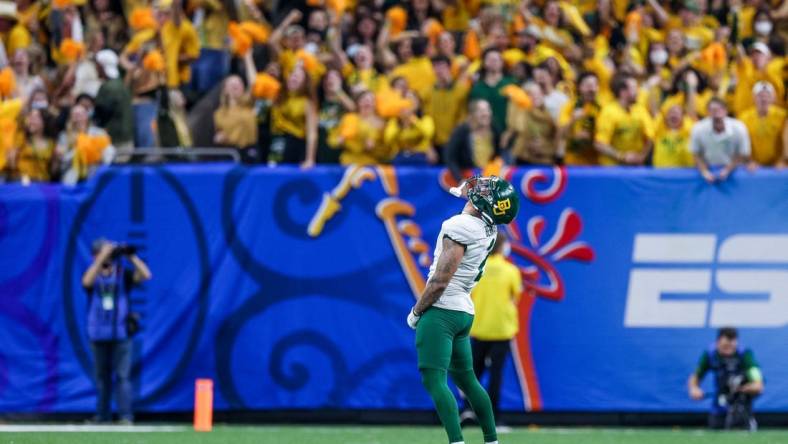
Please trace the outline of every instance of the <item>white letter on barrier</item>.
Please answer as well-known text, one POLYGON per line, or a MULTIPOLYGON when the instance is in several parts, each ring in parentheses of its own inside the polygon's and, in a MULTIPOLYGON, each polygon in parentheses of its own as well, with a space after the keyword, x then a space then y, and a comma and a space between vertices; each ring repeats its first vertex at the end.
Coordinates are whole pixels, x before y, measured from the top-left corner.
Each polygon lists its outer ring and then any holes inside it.
POLYGON ((701 327, 705 325, 708 303, 704 301, 662 301, 661 297, 663 293, 685 294, 689 293, 708 294, 711 288, 711 271, 707 269, 640 269, 631 270, 625 314, 625 327, 701 327))

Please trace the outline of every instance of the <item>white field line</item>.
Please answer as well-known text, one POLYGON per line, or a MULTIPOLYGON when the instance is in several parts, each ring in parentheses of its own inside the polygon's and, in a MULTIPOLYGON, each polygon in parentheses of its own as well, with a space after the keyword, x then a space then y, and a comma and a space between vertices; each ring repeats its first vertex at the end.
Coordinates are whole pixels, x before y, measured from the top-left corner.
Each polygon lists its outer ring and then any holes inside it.
POLYGON ((0 424, 0 433, 30 433, 53 432, 57 433, 62 432, 98 432, 111 433, 115 432, 122 433, 138 433, 183 432, 191 429, 185 426, 161 426, 139 425, 68 425, 46 424, 32 424, 16 425, 0 424))

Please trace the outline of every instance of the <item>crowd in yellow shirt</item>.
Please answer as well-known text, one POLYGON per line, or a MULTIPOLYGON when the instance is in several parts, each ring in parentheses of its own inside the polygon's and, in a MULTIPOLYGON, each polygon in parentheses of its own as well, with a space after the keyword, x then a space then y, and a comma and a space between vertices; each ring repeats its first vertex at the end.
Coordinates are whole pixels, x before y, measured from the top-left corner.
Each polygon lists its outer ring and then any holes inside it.
MULTIPOLYGON (((8 66, 10 74, 0 77, 0 100, 21 100, 20 112, 7 118, 16 133, 33 109, 33 93, 41 94, 36 106, 45 106, 44 120, 67 112, 81 97, 88 108, 105 82, 118 78, 126 86, 132 105, 134 139, 118 141, 124 146, 218 145, 243 149, 245 161, 269 164, 298 163, 307 169, 318 162, 348 164, 447 165, 455 176, 468 169, 504 164, 529 165, 694 167, 695 159, 689 151, 692 129, 708 116, 707 106, 718 98, 746 126, 752 149, 747 161, 752 166, 782 166, 788 157, 786 113, 788 6, 778 0, 745 0, 741 2, 586 0, 406 0, 402 2, 308 0, 303 4, 249 0, 231 4, 216 0, 94 0, 20 1, 0 0, 0 66, 8 66), (216 90, 243 82, 233 106, 220 109, 216 90), (487 103, 492 115, 481 123, 467 112, 481 101, 487 103), (119 59, 105 66, 96 57, 103 49, 113 51, 119 59)), ((48 174, 29 174, 20 154, 29 153, 30 142, 23 134, 0 142, 0 164, 7 179, 57 179, 58 151, 50 155, 48 174)), ((54 140, 65 129, 61 126, 47 136, 54 140)), ((95 117, 94 126, 114 128, 95 117)))

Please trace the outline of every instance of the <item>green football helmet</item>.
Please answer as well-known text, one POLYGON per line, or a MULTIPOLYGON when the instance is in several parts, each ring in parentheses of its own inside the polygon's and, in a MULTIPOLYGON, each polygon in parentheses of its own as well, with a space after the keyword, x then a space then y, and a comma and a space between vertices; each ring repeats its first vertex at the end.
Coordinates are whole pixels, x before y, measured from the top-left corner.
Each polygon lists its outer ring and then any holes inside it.
POLYGON ((491 225, 496 224, 509 224, 516 216, 519 210, 519 195, 515 189, 508 181, 496 176, 485 177, 475 176, 466 181, 467 195, 474 208, 480 212, 484 220, 491 225))

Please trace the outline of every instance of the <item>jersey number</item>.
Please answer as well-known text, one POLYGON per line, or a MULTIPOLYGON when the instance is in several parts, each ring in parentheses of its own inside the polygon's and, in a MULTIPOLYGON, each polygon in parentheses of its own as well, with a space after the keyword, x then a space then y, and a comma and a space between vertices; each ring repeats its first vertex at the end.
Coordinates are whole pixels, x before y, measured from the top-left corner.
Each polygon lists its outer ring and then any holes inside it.
POLYGON ((483 274, 484 268, 485 266, 490 253, 493 249, 495 244, 496 239, 493 239, 487 249, 487 254, 484 259, 481 263, 478 269, 479 271, 477 275, 474 280, 474 282, 478 282, 481 278, 483 274))

